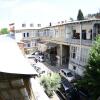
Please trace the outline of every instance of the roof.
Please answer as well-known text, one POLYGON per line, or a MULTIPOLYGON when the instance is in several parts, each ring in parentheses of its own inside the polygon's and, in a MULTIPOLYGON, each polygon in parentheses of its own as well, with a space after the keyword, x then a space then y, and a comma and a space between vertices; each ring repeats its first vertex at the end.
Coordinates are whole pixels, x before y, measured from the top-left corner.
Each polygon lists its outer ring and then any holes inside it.
POLYGON ((10 35, 1 35, 0 38, 0 72, 8 73, 17 74, 23 74, 30 75, 37 74, 35 70, 32 67, 28 61, 23 55, 16 42, 10 35))
POLYGON ((68 21, 64 23, 56 24, 51 26, 40 28, 43 29, 47 28, 48 29, 52 27, 56 27, 66 25, 74 24, 78 24, 88 22, 96 21, 100 21, 100 19, 94 18, 96 19, 92 19, 80 20, 68 21))

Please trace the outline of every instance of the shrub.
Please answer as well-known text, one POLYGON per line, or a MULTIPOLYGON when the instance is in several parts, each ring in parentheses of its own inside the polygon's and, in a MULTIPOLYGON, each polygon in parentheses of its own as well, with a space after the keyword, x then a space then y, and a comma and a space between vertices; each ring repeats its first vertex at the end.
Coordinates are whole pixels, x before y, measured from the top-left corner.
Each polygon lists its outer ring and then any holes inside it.
POLYGON ((40 84, 43 86, 46 93, 50 98, 53 94, 53 91, 56 91, 59 87, 60 89, 60 85, 61 79, 59 75, 60 74, 54 73, 50 74, 48 74, 48 75, 41 78, 41 80, 40 84))

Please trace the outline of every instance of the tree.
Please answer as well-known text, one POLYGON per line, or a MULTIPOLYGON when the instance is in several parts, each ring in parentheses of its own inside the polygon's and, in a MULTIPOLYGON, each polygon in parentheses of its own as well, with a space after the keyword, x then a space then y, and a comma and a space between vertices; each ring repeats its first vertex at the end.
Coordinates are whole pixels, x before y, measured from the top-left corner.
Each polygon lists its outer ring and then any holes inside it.
POLYGON ((0 32, 2 34, 8 34, 9 32, 7 28, 2 28, 0 32))
POLYGON ((75 21, 74 20, 71 16, 69 20, 71 21, 75 21))
POLYGON ((46 76, 42 77, 41 81, 41 85, 44 87, 45 91, 50 98, 53 94, 53 91, 58 89, 59 87, 60 89, 60 85, 61 79, 58 73, 51 73, 53 74, 49 74, 46 76))
POLYGON ((81 9, 79 9, 77 17, 77 20, 84 20, 84 17, 82 12, 81 9))
POLYGON ((84 87, 84 88, 88 90, 93 99, 94 100, 96 100, 100 95, 100 37, 99 35, 96 39, 95 43, 92 47, 90 51, 90 53, 87 65, 86 66, 86 72, 85 70, 83 80, 78 81, 78 86, 84 87))

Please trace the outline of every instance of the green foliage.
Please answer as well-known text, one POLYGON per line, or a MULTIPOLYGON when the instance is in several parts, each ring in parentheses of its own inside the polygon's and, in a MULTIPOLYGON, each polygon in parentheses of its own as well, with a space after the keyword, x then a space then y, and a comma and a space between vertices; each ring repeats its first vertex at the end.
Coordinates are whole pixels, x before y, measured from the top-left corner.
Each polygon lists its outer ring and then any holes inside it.
POLYGON ((53 94, 53 91, 58 89, 59 87, 60 89, 60 85, 61 79, 59 75, 60 74, 54 73, 50 74, 48 74, 48 75, 41 78, 41 85, 44 87, 45 91, 50 98, 53 94))
POLYGON ((78 86, 83 87, 88 90, 91 95, 93 99, 94 100, 98 99, 96 98, 100 96, 100 37, 99 35, 96 39, 96 41, 94 45, 92 46, 89 57, 87 66, 86 67, 86 72, 85 70, 83 80, 79 81, 78 82, 78 86))
POLYGON ((84 20, 84 17, 82 12, 81 9, 79 9, 77 17, 77 20, 84 20))
POLYGON ((75 20, 71 17, 70 16, 70 21, 74 21, 75 20))
POLYGON ((8 34, 9 32, 7 28, 2 28, 0 31, 1 34, 8 34))

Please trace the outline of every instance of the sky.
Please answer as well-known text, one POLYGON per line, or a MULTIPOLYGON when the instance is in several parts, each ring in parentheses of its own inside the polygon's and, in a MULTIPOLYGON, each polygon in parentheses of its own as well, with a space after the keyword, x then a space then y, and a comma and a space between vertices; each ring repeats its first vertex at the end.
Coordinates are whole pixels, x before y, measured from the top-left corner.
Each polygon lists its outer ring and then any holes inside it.
POLYGON ((51 23, 55 23, 59 21, 69 20, 70 18, 70 17, 76 20, 77 18, 78 10, 81 9, 83 13, 84 17, 85 16, 88 14, 90 14, 95 13, 100 11, 100 0, 0 0, 0 27, 5 27, 10 23, 31 23, 38 24, 49 25, 50 21, 51 23))

